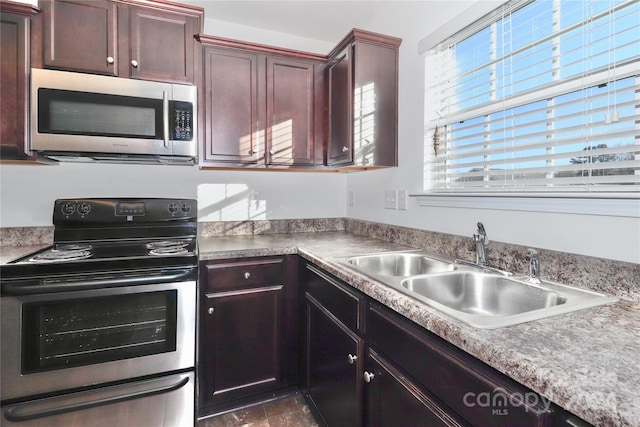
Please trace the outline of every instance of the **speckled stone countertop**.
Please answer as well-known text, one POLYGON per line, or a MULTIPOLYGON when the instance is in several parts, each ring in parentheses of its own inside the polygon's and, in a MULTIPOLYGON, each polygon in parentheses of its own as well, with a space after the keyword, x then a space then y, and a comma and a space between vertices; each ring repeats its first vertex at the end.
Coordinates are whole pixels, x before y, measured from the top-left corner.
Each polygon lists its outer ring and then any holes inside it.
POLYGON ((623 299, 619 302, 513 326, 492 330, 476 329, 448 317, 432 308, 350 268, 341 262, 340 258, 362 254, 415 248, 346 232, 330 232, 210 237, 199 237, 200 260, 241 257, 298 254, 399 313, 587 421, 598 426, 640 426, 640 302, 623 299))

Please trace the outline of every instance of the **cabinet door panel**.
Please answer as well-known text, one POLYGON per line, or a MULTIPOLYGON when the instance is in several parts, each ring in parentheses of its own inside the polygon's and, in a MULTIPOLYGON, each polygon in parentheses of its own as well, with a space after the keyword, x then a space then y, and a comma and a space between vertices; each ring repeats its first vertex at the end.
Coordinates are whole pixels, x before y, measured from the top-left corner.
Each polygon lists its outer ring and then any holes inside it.
POLYGON ((259 84, 258 79, 260 55, 250 53, 213 49, 207 48, 205 52, 205 81, 206 93, 205 120, 204 163, 257 164, 263 156, 264 148, 260 146, 264 138, 264 129, 260 129, 261 121, 260 116, 265 113, 258 96, 259 84))
POLYGON ((314 141, 314 65, 307 62, 267 57, 267 121, 268 125, 267 142, 268 164, 279 165, 313 165, 314 141))
POLYGON ((456 427, 469 426, 465 422, 452 414, 450 410, 444 409, 433 399, 427 396, 387 361, 372 350, 367 360, 367 370, 375 374, 372 381, 367 385, 368 407, 367 411, 368 415, 367 425, 379 427, 456 427))
POLYGON ((307 378, 308 396, 319 411, 327 425, 331 427, 349 427, 360 426, 362 422, 362 368, 363 340, 350 331, 311 297, 307 296, 306 328, 307 370, 307 378), (349 363, 349 355, 356 356, 354 363, 349 363))
POLYGON ((328 148, 327 161, 329 165, 335 165, 351 163, 353 159, 352 142, 352 89, 351 46, 336 57, 330 65, 328 69, 329 99, 328 98, 329 110, 329 123, 328 148))
POLYGON ((231 400, 277 387, 281 381, 282 315, 283 285, 211 294, 206 295, 203 325, 206 337, 202 351, 204 374, 204 395, 200 397, 204 403, 231 400))
POLYGON ((538 398, 522 399, 530 395, 528 389, 518 383, 436 336, 418 329, 389 310, 371 303, 368 315, 368 331, 369 345, 399 366, 410 375, 423 387, 429 391, 463 418, 477 426, 545 426, 550 425, 551 414, 538 398), (478 403, 470 398, 480 396, 490 396, 495 406, 478 403))
POLYGON ((360 165, 397 166, 397 92, 398 76, 397 72, 398 52, 397 48, 389 48, 362 42, 356 42, 356 48, 353 89, 354 93, 353 131, 354 163, 360 165))
POLYGON ((102 0, 88 1, 51 0, 39 2, 43 14, 45 35, 44 58, 45 67, 91 72, 109 75, 117 75, 117 3, 102 0))
POLYGON ((12 14, 2 13, 0 25, 1 31, 0 38, 2 57, 0 73, 0 115, 2 119, 0 123, 0 137, 1 151, 3 158, 12 157, 23 158, 29 155, 28 146, 28 128, 27 124, 28 112, 28 104, 27 100, 28 86, 27 76, 28 72, 28 18, 12 14))
POLYGON ((140 79, 192 83, 194 79, 194 36, 198 31, 198 22, 197 18, 174 13, 143 8, 132 8, 130 12, 130 61, 136 61, 137 65, 130 64, 130 77, 140 79))

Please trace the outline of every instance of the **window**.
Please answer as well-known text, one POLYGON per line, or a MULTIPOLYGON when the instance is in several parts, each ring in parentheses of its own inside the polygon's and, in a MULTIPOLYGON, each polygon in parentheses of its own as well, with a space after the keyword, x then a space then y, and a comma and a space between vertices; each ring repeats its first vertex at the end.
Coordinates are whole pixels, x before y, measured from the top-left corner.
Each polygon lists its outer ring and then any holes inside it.
POLYGON ((636 198, 640 187, 640 0, 538 0, 534 1, 512 0, 471 26, 427 51, 425 56, 426 84, 426 125, 427 131, 425 185, 430 193, 442 194, 551 193, 623 193, 636 198))

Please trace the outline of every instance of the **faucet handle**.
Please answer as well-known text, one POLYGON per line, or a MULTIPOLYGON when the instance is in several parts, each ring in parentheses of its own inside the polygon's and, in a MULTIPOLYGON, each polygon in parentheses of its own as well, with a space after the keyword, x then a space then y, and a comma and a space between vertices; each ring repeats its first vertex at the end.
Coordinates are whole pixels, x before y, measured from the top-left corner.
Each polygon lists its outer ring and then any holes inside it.
POLYGON ((483 224, 481 223, 483 222, 478 222, 477 225, 477 229, 479 234, 483 236, 486 236, 486 232, 483 224))
POLYGON ((485 228, 482 222, 478 222, 477 225, 477 230, 478 234, 474 234, 473 236, 475 241, 477 242, 482 241, 485 245, 489 243, 489 239, 487 237, 485 228))
POLYGON ((538 255, 538 251, 532 248, 527 248, 525 254, 528 260, 529 259, 537 259, 538 255))

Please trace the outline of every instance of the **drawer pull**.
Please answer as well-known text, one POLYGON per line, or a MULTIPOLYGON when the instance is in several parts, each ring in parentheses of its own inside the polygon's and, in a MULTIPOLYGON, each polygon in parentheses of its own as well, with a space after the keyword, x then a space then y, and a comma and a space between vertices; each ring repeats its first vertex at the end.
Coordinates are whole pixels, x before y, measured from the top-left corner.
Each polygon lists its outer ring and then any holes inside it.
POLYGON ((348 358, 347 356, 348 362, 350 364, 355 364, 353 363, 357 360, 357 356, 356 355, 348 354, 348 358))
POLYGON ((364 374, 364 380, 366 383, 370 383, 373 380, 375 376, 375 374, 365 371, 364 374))
POLYGON ((245 272, 244 274, 244 278, 247 279, 248 279, 252 276, 251 275, 249 272, 245 272))

